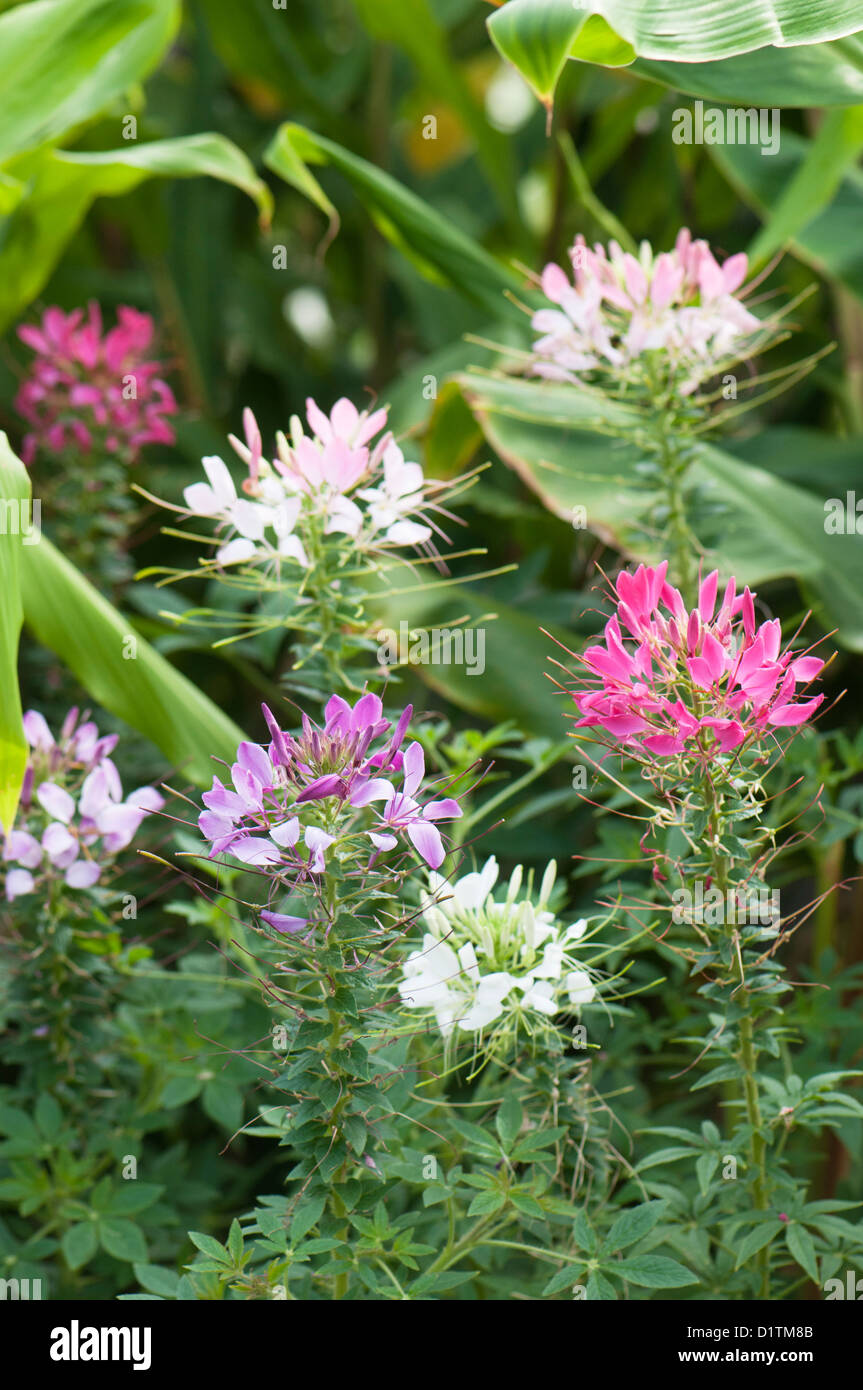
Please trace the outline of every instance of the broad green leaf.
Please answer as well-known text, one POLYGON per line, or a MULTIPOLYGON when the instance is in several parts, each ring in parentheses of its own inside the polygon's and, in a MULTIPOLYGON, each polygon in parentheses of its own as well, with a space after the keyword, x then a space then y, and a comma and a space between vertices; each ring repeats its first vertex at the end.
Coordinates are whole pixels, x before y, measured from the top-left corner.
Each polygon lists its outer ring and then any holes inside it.
POLYGON ((487 21, 490 37, 504 57, 513 63, 545 103, 549 104, 564 64, 571 57, 607 64, 626 61, 625 45, 634 57, 677 63, 702 63, 726 59, 770 46, 781 48, 825 42, 853 34, 862 27, 858 0, 831 0, 816 5, 807 0, 739 0, 732 8, 723 0, 708 0, 697 6, 686 0, 561 0, 509 0, 487 21), (603 21, 600 31, 585 22, 590 19, 603 21))
POLYGON ((12 451, 5 434, 0 433, 0 832, 11 829, 16 813, 28 755, 28 747, 24 735, 17 669, 19 639, 23 620, 20 572, 25 543, 38 534, 31 530, 30 482, 27 470, 12 451))
POLYGON ((205 133, 95 153, 83 153, 46 149, 13 160, 6 173, 27 183, 27 194, 0 227, 0 330, 20 313, 42 289, 68 242, 97 197, 123 195, 153 176, 183 178, 207 176, 235 185, 254 199, 264 222, 270 217, 271 196, 243 151, 220 134, 205 133))
POLYGON ((195 686, 170 665, 43 535, 35 547, 22 547, 22 591, 25 622, 37 640, 52 651, 72 671, 97 704, 105 708, 150 739, 180 772, 201 786, 211 782, 214 756, 232 761, 243 732, 195 686))
POLYGON ((697 1277, 677 1261, 667 1257, 651 1254, 646 1254, 618 1261, 607 1266, 606 1273, 612 1273, 642 1287, 655 1288, 676 1288, 698 1283, 697 1277))
POLYGON ((863 105, 832 111, 823 122, 805 157, 799 165, 777 204, 771 210, 769 219, 749 248, 750 261, 754 264, 764 263, 778 250, 784 247, 829 205, 847 171, 856 161, 863 147, 863 105))
POLYGON ((832 42, 783 48, 771 46, 717 62, 693 63, 637 59, 630 69, 633 73, 695 97, 747 107, 774 108, 803 108, 854 105, 863 101, 863 41, 858 33, 832 42))
MULTIPOLYGON (((570 520, 576 507, 585 507, 587 528, 630 558, 654 562, 662 557, 639 536, 637 522, 645 507, 645 494, 639 483, 636 451, 596 434, 600 425, 628 429, 633 418, 618 404, 565 385, 525 381, 497 374, 467 373, 457 378, 490 443, 534 490, 553 513, 570 520)), ((702 536, 710 560, 724 573, 753 588, 775 579, 795 576, 826 626, 838 626, 840 640, 852 650, 863 650, 863 550, 856 535, 828 535, 824 530, 825 510, 817 497, 715 447, 702 444, 691 470, 691 479, 722 511, 711 535, 702 536)))
POLYGON ((18 691, 18 641, 24 616, 21 600, 21 562, 25 547, 39 539, 39 532, 32 527, 31 488, 28 471, 10 448, 6 435, 0 433, 0 831, 12 829, 28 755, 21 718, 21 696, 18 691))
POLYGON ((382 234, 429 280, 455 290, 499 319, 508 317, 523 322, 524 314, 505 297, 507 291, 524 296, 523 278, 502 264, 446 218, 388 174, 338 144, 290 122, 281 126, 264 155, 264 164, 314 203, 330 220, 330 238, 338 231, 340 215, 308 166, 330 165, 347 179, 382 234))
POLYGON ((20 4, 0 17, 0 88, 4 95, 0 110, 0 163, 21 152, 58 139, 63 133, 92 119, 153 69, 178 28, 181 7, 177 0, 55 0, 38 0, 34 3, 20 4))
POLYGON ((569 0, 510 0, 487 21, 489 33, 501 56, 513 64, 544 104, 550 105, 558 82, 586 16, 569 0))

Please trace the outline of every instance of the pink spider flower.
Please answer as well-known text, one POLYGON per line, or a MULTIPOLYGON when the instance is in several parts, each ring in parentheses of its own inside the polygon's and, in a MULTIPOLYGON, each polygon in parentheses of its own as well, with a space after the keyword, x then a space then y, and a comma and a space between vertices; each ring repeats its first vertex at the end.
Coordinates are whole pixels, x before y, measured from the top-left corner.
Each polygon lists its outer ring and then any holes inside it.
POLYGON ((541 335, 534 345, 534 374, 551 379, 576 382, 583 373, 608 371, 623 380, 639 380, 644 354, 660 350, 663 362, 679 375, 680 392, 687 395, 724 363, 748 353, 765 325, 742 304, 739 294, 748 269, 747 255, 739 253, 719 264, 705 240, 693 240, 688 229, 681 229, 673 251, 656 254, 644 241, 637 256, 623 250, 615 241, 589 249, 580 235, 570 250, 574 283, 560 266, 550 262, 543 271, 539 284, 554 308, 542 308, 533 315, 532 326, 541 335))
POLYGON ((174 394, 161 375, 161 363, 147 357, 155 333, 152 317, 126 305, 118 308, 116 325, 104 334, 100 306, 91 301, 85 318, 81 308, 67 314, 55 306, 46 310, 39 325, 20 325, 17 336, 37 354, 16 396, 15 407, 32 428, 23 441, 22 458, 29 465, 41 449, 56 456, 70 450, 88 453, 97 448, 134 464, 142 447, 150 443, 173 444, 175 435, 168 421, 178 411, 174 394))
POLYGON ((282 730, 269 708, 262 706, 272 741, 266 746, 243 741, 230 771, 230 786, 215 776, 211 790, 201 797, 206 808, 197 819, 200 831, 211 844, 210 858, 225 853, 245 864, 274 871, 274 876, 292 875, 297 881, 325 873, 327 852, 334 846, 356 850, 364 838, 370 840, 377 851, 392 849, 403 832, 428 864, 438 868, 444 857, 442 841, 432 821, 462 815, 453 799, 422 805, 415 799, 425 774, 421 745, 412 742, 402 755, 401 746, 413 710, 405 709, 394 727, 383 716, 380 698, 367 692, 352 706, 336 695, 327 702, 324 727, 318 728, 304 715, 302 732, 295 736, 282 730), (371 825, 365 809, 372 801, 387 798, 385 813, 371 825), (391 783, 376 776, 380 771, 404 775, 399 800, 391 783))
POLYGON ((0 849, 6 869, 4 891, 8 902, 44 889, 60 877, 68 888, 79 890, 95 887, 112 858, 130 844, 145 816, 162 808, 164 798, 151 787, 141 787, 124 796, 121 780, 111 755, 118 741, 116 734, 100 737, 96 725, 88 719, 79 722, 79 710, 71 709, 56 740, 41 712, 30 710, 23 716, 24 731, 31 751, 23 782, 18 822, 6 835, 0 834, 0 849))
POLYGON ((308 566, 308 560, 300 538, 312 518, 322 524, 324 535, 344 534, 361 546, 420 546, 432 539, 432 528, 421 519, 430 501, 421 465, 407 461, 387 425, 387 407, 362 412, 346 398, 339 399, 328 416, 310 397, 306 403, 307 434, 298 418, 293 416, 290 440, 279 432, 275 458, 264 458, 261 432, 252 410, 242 412, 245 442, 233 435, 228 438, 249 472, 240 485, 247 497, 239 499, 226 465, 218 458, 203 459, 210 484, 194 484, 184 491, 189 512, 217 519, 235 535, 219 552, 220 564, 284 557, 308 566))
POLYGON ((666 581, 667 561, 656 567, 639 566, 635 572, 621 571, 615 583, 616 612, 605 625, 603 643, 587 647, 582 656, 586 679, 572 695, 581 715, 577 726, 597 729, 630 752, 664 758, 683 755, 703 760, 758 742, 772 729, 800 726, 813 716, 825 696, 798 699, 798 687, 807 687, 825 666, 820 658, 783 649, 779 619, 756 624, 753 595, 747 587, 738 594, 735 579, 730 579, 718 604, 718 571, 711 572, 700 585, 697 605, 689 612, 679 591, 666 581))

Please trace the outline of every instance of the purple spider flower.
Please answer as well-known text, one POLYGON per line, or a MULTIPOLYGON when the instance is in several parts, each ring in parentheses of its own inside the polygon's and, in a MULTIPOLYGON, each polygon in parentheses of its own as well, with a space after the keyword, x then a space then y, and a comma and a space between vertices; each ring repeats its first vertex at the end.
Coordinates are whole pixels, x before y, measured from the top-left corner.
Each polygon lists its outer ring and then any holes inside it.
POLYGON ((272 740, 267 748, 250 742, 240 743, 228 786, 218 776, 202 798, 205 808, 198 820, 199 830, 210 843, 210 858, 225 853, 252 867, 290 872, 299 878, 325 872, 327 851, 339 842, 356 844, 357 836, 369 837, 378 852, 394 849, 403 832, 431 868, 438 868, 444 859, 443 843, 434 821, 459 817, 462 810, 452 797, 423 805, 415 798, 426 773, 421 746, 414 741, 403 755, 400 750, 413 710, 405 708, 394 727, 383 717, 381 700, 367 692, 352 706, 336 695, 326 705, 323 729, 303 716, 301 734, 294 736, 280 729, 270 709, 262 707, 272 740), (362 812, 377 800, 385 803, 372 829, 362 812), (391 782, 374 774, 381 772, 404 773, 402 788, 398 793, 391 782))
POLYGON ((129 845, 146 815, 161 808, 164 799, 151 787, 140 787, 124 798, 121 780, 110 755, 118 742, 116 734, 100 738, 96 724, 86 719, 79 724, 79 711, 74 707, 66 717, 56 740, 41 712, 30 710, 23 716, 23 727, 31 751, 22 786, 19 827, 0 837, 3 863, 12 866, 6 870, 4 889, 7 901, 31 894, 50 880, 61 876, 67 887, 78 890, 94 887, 111 857, 129 845))
POLYGON ((434 871, 439 868, 445 856, 442 840, 434 821, 461 817, 462 812, 458 802, 451 797, 427 803, 423 808, 414 798, 413 793, 418 790, 425 776, 425 760, 421 745, 415 741, 408 746, 403 757, 404 777, 402 790, 398 792, 389 780, 378 778, 364 783, 351 797, 353 807, 365 807, 378 800, 385 803, 379 818, 379 830, 366 832, 379 850, 393 849, 398 842, 398 834, 405 831, 417 851, 434 871))

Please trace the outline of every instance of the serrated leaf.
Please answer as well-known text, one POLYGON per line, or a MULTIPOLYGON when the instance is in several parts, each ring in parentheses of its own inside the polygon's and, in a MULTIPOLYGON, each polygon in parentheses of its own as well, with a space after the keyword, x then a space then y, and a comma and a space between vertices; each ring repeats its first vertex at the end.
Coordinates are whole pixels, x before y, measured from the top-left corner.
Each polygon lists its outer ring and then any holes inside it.
POLYGON ((147 1245, 141 1229, 132 1222, 123 1218, 109 1218, 99 1220, 99 1238, 103 1249, 114 1258, 131 1263, 137 1262, 147 1263, 147 1245))
POLYGON ((155 1265, 135 1263, 133 1267, 135 1275, 142 1287, 150 1293, 163 1298, 173 1299, 177 1297, 180 1277, 176 1271, 166 1267, 155 1265))
POLYGON ((786 1232, 786 1242, 789 1250, 796 1262, 816 1285, 819 1284, 817 1258, 813 1240, 808 1230, 798 1222, 790 1222, 786 1232))
POLYGON ((666 1207, 665 1201, 660 1199, 646 1203, 636 1208, 623 1211, 615 1221, 601 1246, 603 1256, 611 1254, 642 1239, 657 1223, 666 1207))
POLYGON ((523 1114, 521 1106, 516 1097, 510 1095, 505 1098, 495 1117, 495 1127, 505 1150, 509 1151, 520 1131, 523 1120, 523 1114))
POLYGON ((775 1219, 771 1219, 759 1225, 745 1237, 741 1243, 735 1267, 739 1268, 773 1239, 783 1228, 783 1223, 775 1219))
POLYGON ((697 1277, 677 1261, 665 1256, 646 1254, 625 1259, 608 1266, 606 1271, 624 1277, 627 1281, 643 1287, 654 1288, 671 1288, 687 1286, 698 1282, 697 1277))
POLYGON ((70 1269, 77 1270, 86 1265, 96 1252, 98 1245, 98 1235, 96 1223, 92 1221, 84 1221, 71 1226, 64 1234, 61 1241, 61 1248, 64 1258, 70 1269))

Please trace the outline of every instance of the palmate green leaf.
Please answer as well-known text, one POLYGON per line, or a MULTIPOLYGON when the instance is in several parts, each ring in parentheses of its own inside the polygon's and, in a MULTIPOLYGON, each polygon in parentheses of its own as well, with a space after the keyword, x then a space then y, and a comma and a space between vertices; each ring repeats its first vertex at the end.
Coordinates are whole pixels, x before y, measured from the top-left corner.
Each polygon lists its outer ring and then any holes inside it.
POLYGON ((26 187, 26 195, 0 227, 0 331, 40 292, 69 241, 97 197, 123 195, 151 177, 193 178, 207 175, 240 188, 255 201, 262 221, 270 219, 271 195, 243 151, 221 134, 205 133, 140 144, 131 143, 122 149, 93 153, 83 153, 46 149, 17 158, 8 165, 6 173, 26 187))
POLYGON ((4 95, 0 110, 0 163, 21 152, 57 139, 65 132, 88 121, 107 108, 154 67, 177 31, 181 10, 179 0, 55 0, 37 0, 33 3, 19 5, 0 17, 0 88, 4 95))
POLYGON ((699 6, 686 0, 565 0, 509 0, 487 22, 490 37, 504 58, 513 63, 540 98, 549 106, 564 65, 570 58, 610 65, 624 63, 635 57, 679 64, 713 62, 773 46, 783 48, 835 40, 855 33, 861 26, 861 12, 856 0, 740 0, 730 9, 724 0, 707 0, 699 6))
MULTIPOLYGON (((209 784, 214 771, 213 756, 232 761, 243 732, 201 692, 138 634, 133 627, 42 535, 37 546, 21 546, 22 593, 25 622, 32 634, 70 669, 97 704, 104 707, 151 740, 183 775, 200 785, 209 784), (123 656, 134 649, 134 657, 123 656)), ((14 697, 4 680, 3 707, 14 697)))
MULTIPOLYGON (((564 385, 526 381, 493 374, 467 373, 457 378, 491 445, 557 515, 571 520, 575 506, 586 507, 587 528, 632 559, 655 562, 663 557, 639 536, 637 523, 646 505, 635 466, 639 456, 633 448, 597 434, 599 427, 628 428, 633 416, 617 403, 564 385)), ((708 562, 752 588, 782 577, 795 576, 824 624, 839 628, 839 641, 853 650, 863 650, 863 551, 855 535, 827 535, 824 529, 825 509, 816 496, 713 446, 700 446, 690 477, 709 500, 724 508, 708 548, 708 562)))
POLYGON ((30 521, 30 483, 27 471, 12 451, 5 434, 0 433, 0 831, 11 829, 16 813, 27 760, 28 749, 22 726, 22 715, 17 672, 18 646, 23 619, 20 574, 24 538, 21 533, 21 508, 25 508, 27 525, 30 521))
POLYGON ((637 59, 629 70, 637 75, 695 97, 747 107, 778 108, 803 108, 851 105, 863 102, 863 38, 856 33, 832 42, 781 48, 771 46, 717 62, 691 63, 637 59))
POLYGON ((388 174, 334 142, 299 125, 287 123, 279 128, 264 155, 264 164, 314 203, 330 220, 330 236, 335 235, 339 225, 338 211, 308 166, 330 165, 346 178, 384 237, 400 250, 423 275, 435 283, 449 287, 492 314, 495 319, 508 318, 523 322, 524 314, 505 298, 507 290, 525 297, 522 277, 501 263, 464 232, 388 174))
MULTIPOLYGON (((858 168, 847 168, 827 205, 813 209, 814 215, 788 238, 789 250, 819 273, 839 281, 859 298, 863 299, 863 243, 859 231, 863 208, 863 172, 858 168)), ((774 157, 763 158, 754 146, 710 146, 711 157, 742 199, 766 221, 800 172, 811 159, 812 142, 792 132, 783 133, 779 151, 774 157)))

